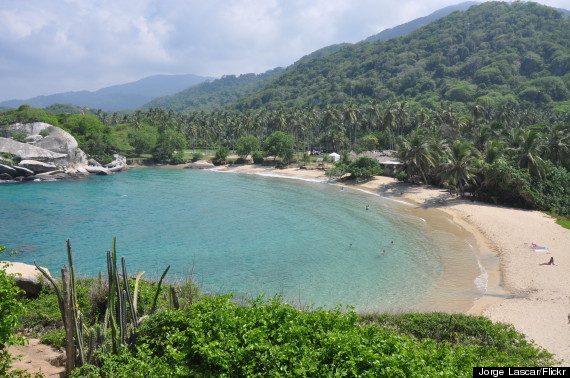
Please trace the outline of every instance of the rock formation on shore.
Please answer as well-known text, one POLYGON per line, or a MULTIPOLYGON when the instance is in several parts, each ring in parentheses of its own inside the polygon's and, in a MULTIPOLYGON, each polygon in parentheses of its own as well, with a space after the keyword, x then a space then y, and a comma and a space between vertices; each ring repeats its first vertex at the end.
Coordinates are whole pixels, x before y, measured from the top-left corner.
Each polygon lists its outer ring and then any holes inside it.
POLYGON ((104 167, 93 159, 91 159, 80 149, 76 140, 72 135, 60 128, 46 123, 36 122, 27 124, 18 123, 6 126, 3 129, 7 137, 15 133, 26 134, 26 139, 22 142, 6 137, 0 137, 0 180, 52 180, 70 177, 78 177, 91 174, 107 175, 128 168, 125 157, 114 155, 115 160, 104 167))

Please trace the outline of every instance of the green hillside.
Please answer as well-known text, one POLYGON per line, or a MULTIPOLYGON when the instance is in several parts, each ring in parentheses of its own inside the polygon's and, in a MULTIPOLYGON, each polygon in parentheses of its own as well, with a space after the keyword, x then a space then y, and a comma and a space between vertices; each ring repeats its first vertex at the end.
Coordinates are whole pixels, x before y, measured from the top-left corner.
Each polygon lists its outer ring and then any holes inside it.
POLYGON ((365 41, 371 42, 381 40, 385 40, 406 35, 421 27, 426 25, 442 17, 444 17, 456 11, 466 11, 470 6, 479 4, 479 2, 473 1, 468 1, 443 8, 436 11, 427 16, 421 17, 395 27, 383 30, 379 33, 365 39, 365 41))
POLYGON ((283 72, 283 68, 277 68, 258 75, 251 73, 237 76, 233 75, 226 75, 219 79, 198 84, 190 87, 182 91, 170 96, 161 97, 153 100, 144 105, 142 109, 158 108, 180 112, 218 109, 236 101, 239 97, 253 93, 259 90, 269 83, 275 77, 283 72))
POLYGON ((463 12, 456 12, 417 30, 406 36, 385 41, 365 42, 347 46, 336 52, 295 64, 263 90, 240 99, 235 108, 275 108, 313 104, 320 106, 351 101, 367 103, 372 100, 417 102, 423 106, 434 106, 443 102, 470 104, 477 101, 488 107, 514 106, 519 104, 543 106, 567 102, 570 98, 570 21, 564 18, 562 13, 551 8, 532 3, 487 2, 463 12))

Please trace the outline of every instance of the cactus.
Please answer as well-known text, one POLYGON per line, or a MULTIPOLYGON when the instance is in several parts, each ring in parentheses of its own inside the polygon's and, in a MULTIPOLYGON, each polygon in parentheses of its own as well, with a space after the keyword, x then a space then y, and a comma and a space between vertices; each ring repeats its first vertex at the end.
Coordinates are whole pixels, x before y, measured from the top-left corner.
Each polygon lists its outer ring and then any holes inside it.
POLYGON ((163 273, 158 283, 157 291, 156 291, 152 307, 150 313, 150 314, 154 314, 154 313, 156 310, 157 303, 161 288, 162 282, 170 267, 170 265, 169 264, 163 273))
MULTIPOLYGON (((62 276, 63 286, 62 290, 48 273, 34 262, 35 266, 50 283, 56 292, 59 307, 66 330, 66 350, 67 354, 66 373, 69 375, 75 366, 81 366, 86 363, 93 363, 95 358, 95 351, 99 349, 105 353, 105 337, 110 327, 112 350, 117 355, 120 345, 126 345, 132 341, 139 325, 137 314, 137 301, 139 282, 140 278, 144 272, 139 273, 136 278, 133 297, 129 285, 125 259, 121 257, 122 279, 121 281, 117 267, 116 237, 113 241, 112 251, 107 251, 108 294, 104 320, 102 325, 98 324, 88 330, 84 323, 84 318, 78 306, 75 273, 71 243, 70 239, 67 239, 67 250, 69 266, 69 272, 66 264, 62 268, 62 276), (89 333, 87 349, 85 343, 85 330, 89 333)), ((167 266, 159 281, 152 306, 151 313, 155 313, 162 282, 171 266, 167 266)), ((175 290, 171 296, 176 297, 175 290)), ((102 277, 99 273, 99 283, 102 277)))

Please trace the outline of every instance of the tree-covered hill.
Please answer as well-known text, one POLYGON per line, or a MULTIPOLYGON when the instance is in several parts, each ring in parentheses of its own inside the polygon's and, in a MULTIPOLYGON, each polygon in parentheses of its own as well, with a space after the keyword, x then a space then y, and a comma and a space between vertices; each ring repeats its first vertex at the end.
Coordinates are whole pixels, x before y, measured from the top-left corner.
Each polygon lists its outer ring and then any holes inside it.
POLYGON ((442 18, 403 37, 384 41, 364 42, 344 47, 340 51, 295 64, 263 90, 240 99, 235 108, 274 108, 312 104, 319 106, 350 101, 365 103, 372 101, 409 101, 432 107, 443 101, 460 104, 471 104, 476 101, 488 107, 523 105, 548 106, 556 103, 567 105, 570 98, 570 20, 564 18, 562 13, 551 8, 534 3, 487 2, 442 18))
POLYGON ((418 18, 392 28, 386 29, 377 34, 376 34, 365 39, 365 41, 370 42, 389 39, 403 36, 408 34, 423 26, 424 26, 438 19, 446 16, 456 11, 464 11, 473 5, 479 4, 479 2, 473 1, 467 1, 440 9, 426 16, 418 18))
POLYGON ((219 79, 198 84, 190 87, 173 95, 157 98, 147 103, 142 107, 143 109, 158 108, 180 112, 185 112, 201 110, 211 110, 221 108, 235 101, 242 96, 256 92, 265 86, 278 75, 283 72, 283 68, 277 68, 258 75, 253 73, 238 75, 226 75, 219 79))

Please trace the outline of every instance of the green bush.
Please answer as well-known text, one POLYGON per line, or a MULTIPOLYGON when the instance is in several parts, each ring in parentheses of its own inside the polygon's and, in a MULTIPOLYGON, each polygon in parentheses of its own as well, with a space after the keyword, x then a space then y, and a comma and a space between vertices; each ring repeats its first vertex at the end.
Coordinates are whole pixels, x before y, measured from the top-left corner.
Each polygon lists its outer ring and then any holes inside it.
POLYGON ((398 181, 405 182, 408 180, 408 174, 405 172, 399 172, 395 177, 398 181))
POLYGON ((222 165, 226 164, 226 160, 228 155, 229 155, 229 150, 225 147, 221 147, 215 151, 215 155, 212 161, 214 165, 222 165))
POLYGON ((351 178, 358 180, 364 180, 369 179, 376 175, 379 175, 382 171, 380 164, 375 159, 365 156, 363 156, 348 165, 347 171, 351 174, 351 178))
MULTIPOLYGON (((8 347, 12 345, 22 344, 23 340, 21 336, 16 335, 15 332, 18 326, 19 316, 24 310, 23 306, 17 298, 20 293, 20 289, 16 285, 12 275, 7 274, 5 269, 9 265, 6 263, 0 263, 0 376, 4 376, 7 372, 11 365, 12 358, 8 352, 8 347)), ((0 259, 2 255, 2 252, 6 250, 5 246, 0 246, 0 259)))
POLYGON ((194 152, 191 159, 192 162, 196 162, 204 159, 204 155, 200 152, 194 152))
POLYGON ((15 141, 21 142, 23 143, 28 135, 29 134, 27 134, 23 132, 13 132, 12 131, 11 136, 15 141))
POLYGON ((263 164, 265 160, 264 157, 263 153, 260 151, 255 151, 254 153, 253 151, 252 157, 254 164, 263 164))
POLYGON ((481 358, 494 361, 495 365, 513 366, 552 365, 555 361, 552 354, 538 347, 532 342, 526 340, 524 335, 516 331, 512 325, 500 323, 494 323, 490 320, 481 316, 471 316, 462 314, 437 313, 413 313, 394 315, 387 314, 375 315, 368 315, 363 317, 364 322, 391 327, 401 334, 409 335, 421 340, 431 339, 441 343, 450 343, 454 345, 462 345, 472 347, 481 358))
POLYGON ((43 344, 50 345, 60 349, 61 350, 65 350, 65 344, 66 336, 65 329, 61 328, 51 330, 40 336, 40 342, 43 344))
POLYGON ((471 376, 473 366, 547 366, 557 363, 548 352, 536 347, 510 326, 493 323, 486 318, 463 315, 432 314, 376 315, 360 318, 352 311, 318 309, 302 311, 283 303, 277 298, 266 300, 260 298, 240 307, 227 296, 207 297, 183 310, 160 312, 150 317, 139 329, 139 335, 133 348, 118 355, 101 355, 101 368, 83 367, 79 376, 222 376, 372 376, 376 377, 445 376, 471 376))

